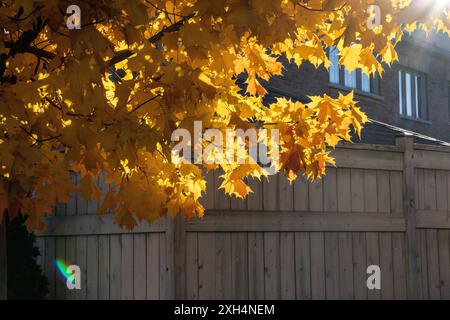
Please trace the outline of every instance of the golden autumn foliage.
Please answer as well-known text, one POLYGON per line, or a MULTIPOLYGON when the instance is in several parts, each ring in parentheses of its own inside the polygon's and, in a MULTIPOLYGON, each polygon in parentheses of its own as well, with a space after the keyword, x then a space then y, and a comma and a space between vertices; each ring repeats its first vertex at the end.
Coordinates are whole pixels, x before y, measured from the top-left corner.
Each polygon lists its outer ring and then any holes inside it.
POLYGON ((360 67, 367 74, 382 74, 383 68, 397 59, 395 47, 405 33, 420 27, 427 31, 433 28, 450 32, 449 8, 445 1, 417 0, 139 0, 0 0, 0 215, 6 212, 12 217, 20 211, 30 216, 27 222, 30 230, 43 230, 43 216, 50 214, 55 203, 67 202, 72 192, 79 192, 85 198, 100 201, 99 214, 114 211, 118 225, 131 228, 143 220, 150 221, 180 212, 187 217, 202 216, 204 210, 199 201, 205 189, 205 170, 222 169, 223 187, 228 194, 244 198, 251 191, 245 182, 247 177, 260 177, 264 174, 257 164, 236 165, 227 163, 212 166, 171 162, 172 132, 180 127, 192 130, 194 120, 202 121, 204 127, 220 129, 277 128, 280 133, 280 161, 277 167, 292 181, 300 172, 313 180, 325 174, 326 164, 335 164, 328 150, 343 140, 349 141, 352 126, 359 135, 367 118, 359 109, 352 93, 335 98, 314 95, 307 104, 281 98, 267 106, 262 101, 265 95, 264 82, 283 74, 282 56, 299 66, 307 62, 317 67, 331 65, 326 53, 329 46, 336 46, 340 53, 340 63, 350 71, 360 67), (66 7, 75 4, 81 8, 81 29, 67 29, 66 7), (371 29, 366 24, 372 13, 366 9, 374 3, 381 8, 381 25, 371 29), (100 176, 110 187, 106 195, 102 196, 97 183, 100 176), (70 171, 78 174, 81 182, 75 186, 69 176, 70 171), (237 83, 238 76, 245 81, 245 93, 237 83))

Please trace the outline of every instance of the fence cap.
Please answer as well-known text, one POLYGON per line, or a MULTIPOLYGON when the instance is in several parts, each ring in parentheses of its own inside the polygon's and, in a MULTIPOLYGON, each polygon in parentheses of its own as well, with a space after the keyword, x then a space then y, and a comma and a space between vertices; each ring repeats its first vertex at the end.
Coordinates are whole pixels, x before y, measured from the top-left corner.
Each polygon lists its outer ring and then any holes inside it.
POLYGON ((415 137, 414 136, 412 133, 408 132, 401 132, 397 134, 396 133, 395 138, 411 137, 415 137))

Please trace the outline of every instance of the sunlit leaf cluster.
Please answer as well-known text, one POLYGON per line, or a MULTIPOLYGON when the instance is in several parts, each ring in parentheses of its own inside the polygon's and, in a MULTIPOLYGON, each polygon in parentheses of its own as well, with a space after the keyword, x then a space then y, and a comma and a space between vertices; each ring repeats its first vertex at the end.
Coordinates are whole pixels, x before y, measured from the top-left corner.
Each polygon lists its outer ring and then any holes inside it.
POLYGON ((231 129, 266 128, 280 130, 280 162, 277 167, 292 181, 301 173, 314 180, 325 174, 326 164, 335 164, 329 150, 343 140, 349 141, 352 127, 358 135, 368 119, 359 109, 352 93, 334 98, 325 95, 311 97, 308 104, 281 98, 268 105, 262 102, 267 93, 263 85, 273 77, 283 76, 286 68, 281 61, 288 60, 299 67, 305 63, 328 68, 327 48, 335 45, 340 51, 340 63, 350 71, 360 67, 365 73, 382 75, 383 68, 397 59, 395 47, 405 33, 420 28, 428 31, 434 28, 449 32, 450 22, 445 2, 426 0, 407 1, 397 0, 245 0, 0 0, 0 215, 6 212, 13 217, 20 211, 30 216, 27 222, 29 229, 43 230, 43 217, 51 213, 56 202, 68 202, 73 191, 100 202, 99 214, 115 212, 115 223, 130 229, 142 220, 150 222, 180 212, 187 217, 201 217, 205 211, 199 201, 206 188, 205 173, 209 170, 222 170, 222 188, 231 196, 244 197, 252 190, 245 184, 248 177, 263 177, 264 173, 257 163, 205 165, 173 163, 171 157, 173 131, 181 127, 192 131, 194 121, 202 121, 204 128, 231 129), (74 4, 81 8, 81 29, 68 30, 66 8, 74 4), (366 10, 370 4, 379 5, 382 14, 380 27, 371 29, 366 25, 372 14, 366 10), (99 178, 110 188, 106 193, 99 189, 99 178), (70 178, 70 172, 80 175, 76 186, 70 178))

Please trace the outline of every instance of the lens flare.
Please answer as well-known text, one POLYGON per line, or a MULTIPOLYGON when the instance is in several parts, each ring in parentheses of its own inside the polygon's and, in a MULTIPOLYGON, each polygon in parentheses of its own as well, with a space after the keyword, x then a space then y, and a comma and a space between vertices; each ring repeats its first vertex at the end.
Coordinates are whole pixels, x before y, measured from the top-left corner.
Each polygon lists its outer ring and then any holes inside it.
POLYGON ((67 269, 68 265, 62 260, 60 259, 56 259, 55 262, 55 264, 59 272, 59 273, 64 279, 68 279, 70 275, 71 274, 67 273, 67 269))

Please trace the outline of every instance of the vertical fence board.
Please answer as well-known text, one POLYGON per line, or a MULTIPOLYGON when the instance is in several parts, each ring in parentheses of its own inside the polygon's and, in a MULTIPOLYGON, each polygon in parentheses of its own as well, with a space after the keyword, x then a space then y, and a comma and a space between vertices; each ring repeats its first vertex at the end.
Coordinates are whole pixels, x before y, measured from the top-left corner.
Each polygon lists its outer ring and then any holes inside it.
MULTIPOLYGON (((378 240, 378 233, 374 232, 369 232, 366 234, 367 256, 367 266, 372 265, 376 265, 380 266, 379 244, 378 240)), ((372 289, 374 290, 368 290, 368 299, 372 299, 372 300, 381 298, 380 290, 376 289, 372 289)))
POLYGON ((391 233, 384 232, 379 234, 380 256, 381 282, 381 295, 382 299, 387 300, 392 300, 394 297, 394 291, 393 268, 392 238, 391 233))
POLYGON ((323 232, 313 232, 310 234, 311 266, 311 285, 312 299, 326 299, 325 280, 325 270, 324 247, 324 236, 323 232))
POLYGON ((446 172, 444 171, 440 170, 436 171, 436 192, 437 210, 442 211, 447 211, 448 206, 447 203, 447 197, 448 193, 447 188, 447 179, 446 172))
POLYGON ((424 169, 415 169, 415 177, 416 183, 415 194, 415 198, 418 210, 419 209, 425 209, 425 190, 424 169))
POLYGON ((159 298, 162 300, 166 300, 170 299, 169 294, 169 274, 168 276, 169 270, 168 263, 168 250, 167 246, 168 238, 167 232, 165 233, 159 233, 159 253, 160 251, 159 266, 159 298))
POLYGON ((309 203, 309 195, 308 184, 304 176, 300 176, 295 180, 294 185, 294 209, 297 211, 307 211, 309 207, 308 205, 309 203))
POLYGON ((352 212, 363 212, 365 207, 364 192, 365 188, 364 187, 364 170, 360 169, 351 169, 351 194, 352 212))
POLYGON ((446 300, 450 299, 450 253, 449 230, 438 230, 438 240, 439 262, 439 269, 441 285, 441 299, 446 299, 446 300))
MULTIPOLYGON (((98 275, 99 267, 99 262, 100 258, 99 253, 98 235, 91 235, 87 237, 87 285, 86 300, 96 300, 100 297, 98 295, 99 283, 99 273, 98 275)), ((108 267, 109 265, 109 258, 108 260, 108 267)), ((108 276, 109 279, 109 273, 108 276)), ((108 287, 109 290, 109 284, 108 287)))
POLYGON ((426 229, 427 254, 428 272, 429 298, 433 300, 436 299, 440 299, 440 290, 439 267, 438 249, 437 238, 437 231, 432 229, 426 229))
POLYGON ((327 232, 324 237, 325 253, 325 271, 326 293, 326 298, 330 300, 335 300, 339 299, 339 257, 338 236, 338 232, 327 232))
POLYGON ((390 208, 393 215, 399 216, 403 216, 403 181, 401 172, 397 172, 391 171, 389 175, 390 189, 391 190, 390 197, 390 208))
POLYGON ((193 232, 188 232, 186 235, 186 282, 187 280, 186 289, 186 298, 190 300, 197 300, 199 297, 198 293, 199 289, 199 272, 198 249, 198 234, 193 232))
POLYGON ((76 239, 76 263, 80 268, 81 276, 80 280, 81 282, 81 286, 80 290, 74 290, 75 295, 75 299, 80 300, 86 300, 87 280, 87 236, 77 236, 76 239))
POLYGON ((366 234, 362 232, 354 232, 353 235, 353 256, 354 278, 354 289, 355 299, 362 300, 367 299, 367 288, 366 281, 367 277, 366 272, 367 268, 366 247, 366 234))
POLYGON ((146 290, 147 279, 146 278, 146 238, 145 234, 134 234, 134 247, 133 245, 134 252, 134 270, 133 274, 134 280, 134 287, 133 300, 145 300, 147 295, 146 290))
POLYGON ((390 180, 389 171, 379 170, 377 172, 377 204, 378 212, 383 213, 390 213, 390 205, 391 201, 390 196, 393 191, 394 190, 390 190, 390 180))
POLYGON ((280 259, 279 261, 280 253, 280 240, 278 232, 265 232, 264 235, 264 244, 265 254, 264 258, 265 274, 265 299, 281 299, 280 267, 280 259))
MULTIPOLYGON (((54 237, 45 237, 45 256, 44 258, 45 274, 48 280, 48 287, 49 291, 48 295, 48 299, 55 299, 56 295, 55 291, 57 275, 56 274, 57 271, 55 265, 55 260, 59 258, 56 254, 56 250, 55 246, 56 238, 54 237)), ((59 282, 59 277, 58 280, 59 282)))
POLYGON ((350 299, 354 299, 353 276, 353 262, 352 237, 352 233, 348 232, 339 232, 339 278, 340 298, 345 300, 350 299))
POLYGON ((255 178, 249 178, 248 183, 249 186, 252 190, 254 192, 247 196, 247 206, 248 210, 252 211, 253 210, 262 210, 263 208, 262 195, 262 182, 255 178))
POLYGON ((129 300, 133 299, 134 283, 133 275, 134 271, 133 267, 134 257, 134 253, 133 246, 134 248, 133 234, 123 234, 121 240, 122 244, 121 267, 122 265, 121 284, 121 299, 125 300, 129 300))
POLYGON ((407 299, 407 258, 405 244, 405 235, 402 233, 392 233, 393 259, 394 281, 394 295, 395 299, 407 299))
MULTIPOLYGON (((122 246, 121 235, 111 235, 110 238, 110 280, 109 284, 110 288, 109 295, 110 293, 110 299, 117 300, 121 299, 122 294, 121 293, 122 287, 121 289, 122 283, 122 246)), ((101 237, 99 241, 101 244, 101 237)))
POLYGON ((346 168, 337 168, 337 187, 338 209, 339 212, 352 212, 352 206, 351 201, 352 197, 351 188, 351 173, 350 169, 346 168))
POLYGON ((419 259, 420 257, 421 276, 422 294, 424 299, 429 299, 428 278, 428 274, 427 251, 426 230, 418 230, 418 241, 420 250, 419 259))
MULTIPOLYGON (((112 248, 112 244, 110 243, 112 240, 109 235, 100 235, 98 238, 98 298, 102 300, 106 300, 110 299, 110 288, 114 285, 110 283, 110 278, 112 277, 113 263, 116 263, 111 256, 112 251, 117 248, 112 248), (111 244, 111 250, 109 249, 111 244)), ((119 279, 115 281, 120 281, 120 277, 119 279)), ((118 254, 120 255, 120 250, 118 254)))
POLYGON ((295 287, 295 281, 292 280, 295 279, 295 256, 294 237, 294 233, 290 232, 284 232, 280 234, 280 261, 281 295, 281 299, 285 300, 287 299, 291 300, 295 299, 296 292, 295 287))
POLYGON ((237 232, 231 234, 232 253, 231 257, 232 275, 232 291, 234 299, 248 299, 249 294, 248 291, 248 249, 247 232, 237 232))
POLYGON ((296 298, 303 300, 308 300, 312 298, 311 293, 311 263, 310 240, 310 234, 307 232, 295 232, 295 255, 296 277, 295 281, 296 285, 296 298))
POLYGON ((198 241, 199 271, 199 299, 213 299, 215 296, 215 292, 216 288, 215 283, 215 234, 208 232, 206 233, 198 233, 198 241))
POLYGON ((447 217, 450 221, 450 171, 448 171, 446 175, 447 177, 447 200, 448 204, 447 213, 447 217))
POLYGON ((280 175, 278 180, 279 186, 278 190, 279 194, 278 196, 279 202, 279 210, 284 211, 292 211, 294 208, 294 184, 289 182, 287 178, 282 175, 280 175))
POLYGON ((337 185, 337 174, 335 168, 328 168, 326 174, 323 179, 323 183, 324 205, 324 210, 331 212, 336 212, 338 208, 338 203, 337 196, 338 192, 337 185))
MULTIPOLYGON (((60 271, 56 271, 56 299, 60 300, 65 299, 67 289, 66 285, 66 281, 62 275, 60 271)), ((55 259, 58 259, 67 262, 66 259, 66 243, 65 245, 66 238, 64 237, 56 237, 55 240, 56 251, 56 255, 55 259)))
POLYGON ((159 299, 159 292, 160 270, 160 233, 150 233, 146 235, 146 294, 147 294, 146 298, 149 300, 155 300, 159 299))
MULTIPOLYGON (((66 249, 65 247, 66 253, 66 257, 67 263, 68 265, 77 264, 76 257, 76 237, 72 236, 70 236, 66 238, 66 249)), ((76 291, 78 290, 69 290, 66 286, 65 290, 66 289, 65 299, 70 300, 74 300, 76 297, 76 291)))
POLYGON ((247 199, 238 198, 234 196, 232 196, 231 199, 231 209, 233 210, 246 211, 247 209, 247 199))
POLYGON ((367 212, 377 212, 378 210, 377 205, 378 201, 377 190, 377 175, 375 170, 365 170, 364 175, 364 211, 367 212))
MULTIPOLYGON (((236 262, 232 260, 232 247, 231 248, 232 241, 230 233, 216 233, 215 236, 216 245, 215 262, 216 290, 215 299, 227 299, 229 300, 233 298, 232 285, 233 281, 232 272, 235 272, 235 268, 234 263, 236 262), (232 261, 233 261, 233 270, 232 267, 232 261)), ((244 244, 241 244, 244 251, 245 249, 244 244)))
POLYGON ((436 210, 437 206, 436 195, 436 179, 435 170, 425 169, 424 172, 424 209, 427 210, 436 210))
POLYGON ((264 238, 262 232, 253 232, 248 234, 248 266, 249 288, 249 299, 260 300, 264 299, 264 280, 265 276, 264 269, 264 238))
POLYGON ((323 211, 323 184, 322 180, 317 180, 314 182, 309 184, 309 200, 310 210, 312 211, 316 211, 318 212, 323 211))
POLYGON ((35 240, 34 247, 38 249, 39 253, 37 257, 36 258, 36 263, 40 266, 43 271, 45 270, 45 264, 44 266, 45 260, 45 238, 41 237, 36 237, 35 240))
POLYGON ((278 210, 279 206, 278 205, 278 175, 272 175, 267 178, 263 178, 263 207, 264 211, 274 211, 278 210))

